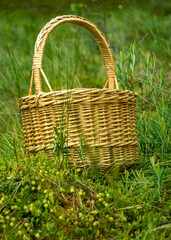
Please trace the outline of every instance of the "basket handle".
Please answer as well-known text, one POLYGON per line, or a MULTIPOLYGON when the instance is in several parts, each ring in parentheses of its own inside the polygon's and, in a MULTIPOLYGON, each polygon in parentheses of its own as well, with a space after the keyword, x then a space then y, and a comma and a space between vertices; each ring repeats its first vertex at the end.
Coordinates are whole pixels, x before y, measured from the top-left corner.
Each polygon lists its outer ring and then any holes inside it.
POLYGON ((42 74, 51 92, 52 91, 53 91, 44 72, 42 68, 42 63, 43 55, 45 44, 49 34, 50 34, 52 30, 61 24, 66 23, 74 23, 83 27, 90 31, 91 33, 94 37, 97 42, 104 59, 107 74, 107 78, 108 78, 106 85, 105 83, 105 88, 109 83, 109 89, 114 89, 114 85, 118 90, 118 84, 115 72, 114 63, 113 57, 110 49, 109 44, 104 35, 97 27, 96 25, 84 18, 72 15, 63 15, 65 16, 60 16, 53 19, 46 24, 40 32, 37 38, 35 45, 33 61, 32 72, 29 95, 31 95, 32 91, 33 81, 35 81, 35 86, 36 94, 42 92, 42 88, 41 75, 42 74))

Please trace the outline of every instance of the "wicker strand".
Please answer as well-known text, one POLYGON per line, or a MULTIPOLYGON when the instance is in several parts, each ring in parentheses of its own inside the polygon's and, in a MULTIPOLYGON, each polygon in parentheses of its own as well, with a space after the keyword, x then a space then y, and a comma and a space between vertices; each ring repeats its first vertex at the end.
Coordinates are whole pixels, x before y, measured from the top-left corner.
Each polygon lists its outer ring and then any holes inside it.
POLYGON ((32 95, 33 82, 34 80, 33 72, 32 70, 31 79, 29 91, 29 95, 32 95))
POLYGON ((41 73, 43 76, 48 87, 50 91, 50 92, 54 92, 53 91, 49 82, 43 70, 44 69, 40 69, 41 73))

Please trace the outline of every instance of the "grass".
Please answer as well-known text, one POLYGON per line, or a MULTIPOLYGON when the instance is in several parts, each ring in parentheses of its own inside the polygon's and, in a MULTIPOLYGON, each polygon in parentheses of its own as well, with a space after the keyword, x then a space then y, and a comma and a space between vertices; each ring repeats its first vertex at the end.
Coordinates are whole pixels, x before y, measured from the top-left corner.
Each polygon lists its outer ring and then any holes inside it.
MULTIPOLYGON (((157 179, 161 180, 161 171, 151 176, 142 169, 137 170, 125 171, 117 181, 113 181, 111 186, 107 176, 103 176, 97 175, 92 177, 91 172, 85 171, 81 171, 75 168, 71 170, 65 166, 61 169, 43 155, 39 155, 33 159, 33 157, 15 160, 8 164, 5 160, 1 161, 1 201, 1 213, 0 217, 1 223, 1 235, 2 239, 14 239, 19 237, 26 239, 113 239, 146 239, 158 239, 160 232, 160 239, 168 238, 169 216, 169 203, 166 202, 167 194, 166 189, 162 192, 161 190, 163 182, 157 179)), ((153 164, 147 169, 156 171, 160 166, 153 164)))
MULTIPOLYGON (((22 126, 17 98, 28 95, 34 44, 38 33, 45 23, 55 16, 48 11, 42 12, 37 11, 36 7, 31 10, 27 8, 17 10, 0 12, 0 32, 2 32, 0 40, 0 61, 1 65, 0 72, 0 233, 1 239, 142 239, 170 239, 170 207, 170 142, 169 138, 171 125, 170 120, 170 70, 170 31, 171 19, 167 12, 152 6, 151 10, 145 5, 123 5, 122 7, 114 6, 109 10, 102 9, 99 4, 98 12, 94 7, 89 8, 84 4, 72 4, 65 12, 81 15, 88 18, 100 27, 107 37, 111 46, 115 62, 117 76, 121 89, 128 89, 138 93, 137 112, 137 126, 139 145, 139 159, 137 164, 128 170, 121 171, 114 169, 112 173, 99 174, 96 169, 82 170, 77 168, 69 169, 67 159, 60 160, 64 150, 63 134, 56 129, 57 137, 62 138, 61 142, 56 141, 55 149, 56 155, 52 161, 42 154, 30 157, 26 152, 23 142, 22 126)), ((96 44, 90 35, 84 30, 72 25, 60 26, 49 38, 45 50, 43 67, 54 90, 79 87, 93 87, 102 88, 106 80, 103 61, 96 44)), ((46 86, 43 81, 43 90, 48 91, 46 86)), ((61 10, 58 15, 65 14, 61 10)))

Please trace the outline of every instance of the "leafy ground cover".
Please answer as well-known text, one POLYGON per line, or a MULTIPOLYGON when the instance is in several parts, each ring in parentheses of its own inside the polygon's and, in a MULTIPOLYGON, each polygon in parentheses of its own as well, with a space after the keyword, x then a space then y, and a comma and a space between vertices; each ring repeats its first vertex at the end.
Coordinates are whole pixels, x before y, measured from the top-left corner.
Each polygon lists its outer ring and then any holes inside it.
POLYGON ((44 155, 40 156, 14 160, 9 162, 1 159, 1 170, 0 174, 1 184, 0 189, 1 193, 0 200, 1 212, 0 219, 1 225, 0 230, 2 239, 97 239, 165 239, 169 238, 169 206, 167 189, 163 189, 163 178, 166 173, 164 169, 154 162, 154 158, 151 158, 151 165, 147 170, 151 172, 148 174, 142 169, 133 169, 130 171, 126 171, 117 177, 117 170, 112 175, 106 174, 102 177, 97 173, 85 170, 75 169, 70 170, 64 166, 60 169, 52 162, 50 162, 44 155))
MULTIPOLYGON (((67 167, 67 160, 59 167, 57 155, 52 161, 46 155, 29 156, 25 149, 18 103, 18 98, 28 95, 34 44, 39 30, 55 15, 44 9, 39 12, 37 7, 32 8, 28 6, 14 11, 0 10, 0 30, 1 34, 0 45, 0 103, 0 239, 142 239, 170 239, 170 217, 170 162, 171 158, 169 137, 170 131, 170 65, 170 36, 171 18, 168 13, 169 5, 148 5, 118 4, 105 9, 95 3, 91 8, 85 4, 75 4, 71 3, 68 10, 58 10, 57 15, 68 14, 74 14, 83 16, 94 22, 104 32, 110 43, 114 58, 118 80, 121 89, 128 89, 137 93, 137 128, 139 144, 139 158, 137 164, 130 169, 121 171, 117 169, 109 173, 99 174, 96 169, 82 170, 75 168, 71 169, 67 167)), ((61 26, 52 33, 47 43, 44 56, 44 69, 54 90, 78 87, 103 87, 106 81, 103 61, 96 44, 90 35, 84 30, 72 25, 61 26)), ((43 89, 48 92, 46 86, 43 81, 43 89)))

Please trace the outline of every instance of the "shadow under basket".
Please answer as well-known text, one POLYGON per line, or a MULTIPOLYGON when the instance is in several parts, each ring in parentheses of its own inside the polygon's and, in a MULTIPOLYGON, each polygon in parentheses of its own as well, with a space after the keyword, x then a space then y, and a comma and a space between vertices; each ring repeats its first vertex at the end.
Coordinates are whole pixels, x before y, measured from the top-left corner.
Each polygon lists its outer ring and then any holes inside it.
POLYGON ((96 162, 102 169, 106 169, 114 165, 130 166, 136 162, 138 158, 138 146, 136 130, 136 119, 135 115, 136 101, 136 94, 127 90, 123 91, 119 89, 115 73, 114 63, 109 45, 105 37, 99 29, 92 23, 86 19, 76 16, 67 15, 52 19, 40 32, 36 41, 33 62, 33 68, 29 96, 20 98, 20 104, 25 142, 26 147, 29 152, 34 154, 40 151, 44 151, 53 157, 55 144, 59 142, 65 150, 65 155, 69 156, 71 165, 75 164, 79 167, 89 166, 96 162), (104 59, 108 79, 104 89, 90 88, 92 89, 78 88, 69 90, 53 91, 42 68, 42 63, 43 53, 47 37, 52 30, 59 25, 66 22, 78 24, 91 32, 98 44, 104 59), (50 92, 46 93, 42 91, 41 74, 43 76, 49 88, 50 92), (32 91, 33 81, 35 84, 36 94, 32 96, 32 91))

